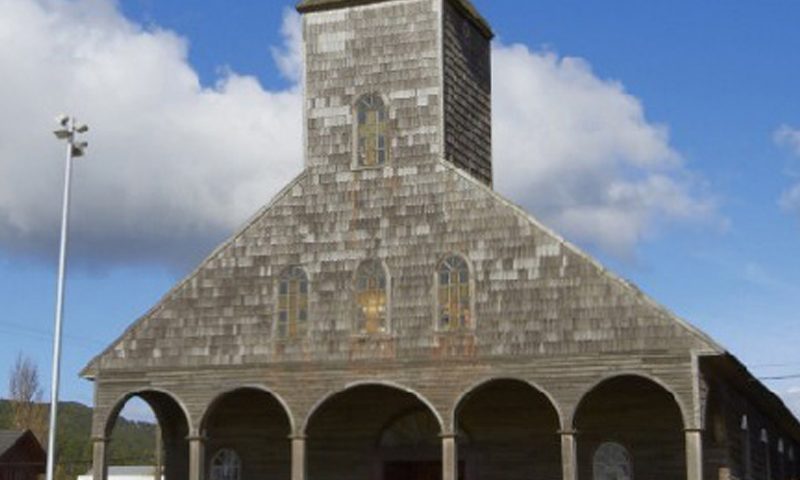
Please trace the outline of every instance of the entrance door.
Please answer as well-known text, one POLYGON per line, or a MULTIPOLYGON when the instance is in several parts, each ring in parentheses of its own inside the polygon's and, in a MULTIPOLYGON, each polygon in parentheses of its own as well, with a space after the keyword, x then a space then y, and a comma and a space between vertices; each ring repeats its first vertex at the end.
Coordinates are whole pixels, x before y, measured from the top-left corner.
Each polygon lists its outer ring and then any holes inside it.
POLYGON ((384 465, 384 476, 383 480, 441 480, 442 467, 440 462, 389 462, 384 465))
MULTIPOLYGON (((388 462, 384 464, 384 475, 383 480, 441 480, 442 474, 442 467, 441 462, 388 462)), ((458 480, 464 480, 464 462, 459 462, 458 480)))

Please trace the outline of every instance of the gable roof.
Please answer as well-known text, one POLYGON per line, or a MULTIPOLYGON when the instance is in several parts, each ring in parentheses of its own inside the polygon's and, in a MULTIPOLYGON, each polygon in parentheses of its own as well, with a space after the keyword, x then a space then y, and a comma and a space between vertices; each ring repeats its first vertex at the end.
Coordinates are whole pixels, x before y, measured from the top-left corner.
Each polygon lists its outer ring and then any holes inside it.
POLYGON ((19 440, 25 435, 25 432, 13 431, 0 430, 0 457, 16 445, 19 440))
POLYGON ((139 325, 143 321, 158 310, 160 306, 198 274, 205 264, 210 261, 226 248, 231 245, 280 200, 285 195, 289 192, 307 176, 307 169, 305 169, 299 174, 274 196, 272 200, 250 217, 239 230, 213 250, 200 264, 180 281, 173 286, 152 308, 139 318, 105 349, 89 361, 79 374, 83 378, 91 379, 95 376, 96 365, 102 357, 113 350, 116 345, 139 325))
POLYGON ((46 454, 38 440, 30 430, 22 432, 16 431, 0 431, 0 462, 6 461, 10 460, 12 464, 19 460, 20 455, 30 461, 34 461, 38 460, 42 467, 46 459, 46 454))
MULTIPOLYGON (((389 0, 301 0, 296 7, 297 11, 301 13, 305 13, 358 6, 371 4, 388 1, 389 0)), ((488 21, 483 17, 469 0, 445 0, 450 2, 477 27, 486 38, 492 39, 494 34, 488 21)))

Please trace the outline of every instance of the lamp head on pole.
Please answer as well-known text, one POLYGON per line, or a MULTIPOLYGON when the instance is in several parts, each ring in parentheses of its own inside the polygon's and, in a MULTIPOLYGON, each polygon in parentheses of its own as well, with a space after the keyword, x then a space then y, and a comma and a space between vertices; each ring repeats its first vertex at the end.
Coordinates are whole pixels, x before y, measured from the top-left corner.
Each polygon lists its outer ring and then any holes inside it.
POLYGON ((71 147, 70 152, 71 156, 76 157, 84 156, 88 147, 88 142, 75 140, 76 134, 83 134, 89 131, 88 125, 84 124, 78 124, 74 118, 64 114, 57 116, 56 120, 59 126, 53 133, 59 140, 67 140, 71 147))

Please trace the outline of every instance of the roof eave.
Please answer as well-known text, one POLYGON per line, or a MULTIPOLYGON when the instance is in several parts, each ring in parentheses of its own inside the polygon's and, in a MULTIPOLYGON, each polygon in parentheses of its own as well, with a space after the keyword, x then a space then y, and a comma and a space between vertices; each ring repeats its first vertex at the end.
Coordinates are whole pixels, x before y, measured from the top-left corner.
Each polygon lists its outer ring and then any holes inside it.
MULTIPOLYGON (((297 4, 296 9, 301 14, 351 7, 354 7, 388 1, 386 0, 302 0, 297 4)), ((459 9, 481 32, 489 40, 493 39, 495 35, 489 23, 477 10, 469 0, 444 0, 450 1, 452 5, 459 9)))

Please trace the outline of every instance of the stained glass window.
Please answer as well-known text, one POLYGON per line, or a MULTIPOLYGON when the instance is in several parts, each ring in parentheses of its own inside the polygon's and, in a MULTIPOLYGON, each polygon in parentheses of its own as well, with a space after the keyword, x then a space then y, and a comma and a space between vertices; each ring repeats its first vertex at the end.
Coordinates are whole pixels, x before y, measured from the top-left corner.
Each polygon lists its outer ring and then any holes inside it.
POLYGON ((378 94, 369 94, 360 97, 356 104, 357 130, 357 164, 361 167, 372 167, 384 165, 388 161, 389 152, 387 112, 383 101, 378 94))
POLYGON ((241 476, 241 460, 235 451, 228 449, 222 449, 216 453, 211 462, 211 480, 240 480, 241 476))
POLYGON ((358 328, 360 332, 370 334, 388 332, 387 317, 388 306, 387 297, 387 279, 385 270, 380 261, 370 260, 362 263, 358 268, 355 279, 355 291, 358 310, 358 328))
POLYGON ((593 480, 633 480, 633 469, 631 457, 627 449, 618 443, 609 442, 603 444, 596 450, 593 461, 593 480))
POLYGON ((309 284, 307 275, 303 269, 295 266, 285 270, 281 276, 279 282, 277 336, 281 338, 290 338, 301 337, 307 332, 308 314, 308 294, 309 284))
POLYGON ((456 330, 471 327, 471 306, 469 272, 468 265, 462 257, 453 255, 447 258, 439 265, 438 273, 439 330, 456 330))

